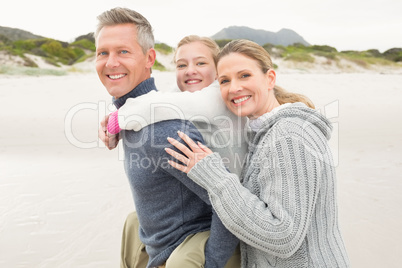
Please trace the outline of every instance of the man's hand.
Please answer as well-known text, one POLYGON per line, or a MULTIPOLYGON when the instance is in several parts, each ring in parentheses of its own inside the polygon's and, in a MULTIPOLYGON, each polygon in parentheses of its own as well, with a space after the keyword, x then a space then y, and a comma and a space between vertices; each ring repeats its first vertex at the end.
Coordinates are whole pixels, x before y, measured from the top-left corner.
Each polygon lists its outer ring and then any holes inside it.
POLYGON ((102 121, 101 121, 99 130, 98 131, 98 136, 106 146, 109 150, 111 150, 117 147, 120 137, 120 135, 118 134, 114 135, 107 132, 107 127, 109 116, 108 114, 107 117, 106 115, 102 121))

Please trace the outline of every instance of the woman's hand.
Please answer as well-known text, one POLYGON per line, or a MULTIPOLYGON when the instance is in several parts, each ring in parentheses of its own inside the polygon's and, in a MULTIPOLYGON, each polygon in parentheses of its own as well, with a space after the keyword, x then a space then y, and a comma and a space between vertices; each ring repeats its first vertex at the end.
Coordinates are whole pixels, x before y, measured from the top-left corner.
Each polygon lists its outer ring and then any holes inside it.
POLYGON ((178 131, 179 137, 183 139, 187 144, 190 148, 190 149, 183 144, 178 141, 174 139, 169 137, 168 141, 186 156, 180 154, 171 149, 167 148, 165 150, 166 152, 184 164, 182 165, 173 161, 169 160, 169 164, 175 168, 183 172, 188 173, 195 164, 202 159, 208 155, 213 153, 211 150, 199 142, 197 144, 189 137, 185 133, 178 131))

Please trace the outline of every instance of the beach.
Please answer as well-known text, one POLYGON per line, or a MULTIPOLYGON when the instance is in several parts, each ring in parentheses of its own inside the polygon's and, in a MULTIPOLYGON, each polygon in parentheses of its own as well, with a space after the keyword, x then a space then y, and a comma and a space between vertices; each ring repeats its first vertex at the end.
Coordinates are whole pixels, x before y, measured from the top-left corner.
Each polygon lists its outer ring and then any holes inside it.
MULTIPOLYGON (((0 76, 1 127, 0 144, 0 267, 119 267, 121 234, 125 218, 134 208, 128 181, 124 171, 121 147, 110 151, 98 140, 97 133, 100 120, 113 110, 110 97, 94 72, 54 76, 0 76)), ((381 74, 377 72, 347 73, 307 73, 278 71, 277 83, 288 90, 305 94, 310 97, 318 109, 330 119, 334 126, 334 131, 330 142, 336 164, 339 213, 340 225, 352 266, 356 268, 377 267, 400 267, 399 253, 402 240, 402 211, 399 206, 402 202, 402 74, 381 74)), ((171 88, 175 82, 174 73, 153 71, 158 88, 171 88)))

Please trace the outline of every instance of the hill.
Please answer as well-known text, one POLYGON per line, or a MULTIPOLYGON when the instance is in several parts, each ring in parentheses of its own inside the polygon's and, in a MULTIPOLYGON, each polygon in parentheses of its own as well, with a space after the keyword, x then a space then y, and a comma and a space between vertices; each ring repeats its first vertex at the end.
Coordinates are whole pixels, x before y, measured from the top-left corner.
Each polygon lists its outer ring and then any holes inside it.
POLYGON ((6 37, 8 40, 13 41, 22 40, 33 39, 37 39, 44 38, 44 37, 37 35, 33 34, 30 32, 24 30, 13 28, 0 26, 0 36, 6 37))
POLYGON ((302 44, 306 46, 311 45, 301 36, 294 31, 289 29, 282 29, 276 33, 264 30, 258 30, 243 26, 232 26, 223 29, 210 38, 217 40, 222 39, 247 39, 255 42, 261 45, 268 43, 275 45, 281 45, 285 46, 292 45, 296 43, 302 44))

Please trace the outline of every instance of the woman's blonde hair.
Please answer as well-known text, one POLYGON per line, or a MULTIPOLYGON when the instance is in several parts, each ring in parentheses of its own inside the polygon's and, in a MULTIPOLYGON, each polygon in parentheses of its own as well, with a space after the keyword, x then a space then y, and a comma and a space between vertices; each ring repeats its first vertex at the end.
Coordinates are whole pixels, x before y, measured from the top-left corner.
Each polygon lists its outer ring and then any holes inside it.
POLYGON ((216 68, 218 56, 220 49, 216 42, 212 39, 208 37, 201 37, 197 35, 188 35, 190 36, 186 36, 180 40, 176 48, 173 61, 176 63, 176 59, 177 51, 181 46, 192 43, 193 42, 199 42, 203 44, 210 49, 215 66, 216 68))
MULTIPOLYGON (((238 53, 248 57, 255 60, 258 64, 263 73, 266 73, 268 70, 273 69, 273 66, 271 58, 268 52, 261 46, 251 41, 243 39, 234 40, 224 46, 224 47, 218 56, 218 61, 225 56, 229 55, 231 53, 238 53)), ((310 99, 305 96, 301 94, 289 92, 283 88, 279 86, 275 85, 274 89, 274 93, 277 100, 279 104, 301 102, 305 104, 309 107, 314 109, 315 107, 313 103, 310 99)))

